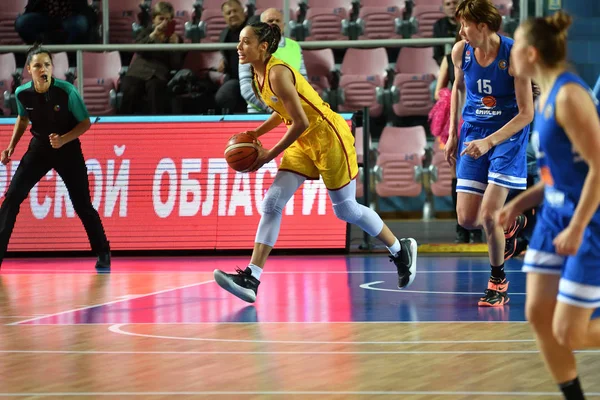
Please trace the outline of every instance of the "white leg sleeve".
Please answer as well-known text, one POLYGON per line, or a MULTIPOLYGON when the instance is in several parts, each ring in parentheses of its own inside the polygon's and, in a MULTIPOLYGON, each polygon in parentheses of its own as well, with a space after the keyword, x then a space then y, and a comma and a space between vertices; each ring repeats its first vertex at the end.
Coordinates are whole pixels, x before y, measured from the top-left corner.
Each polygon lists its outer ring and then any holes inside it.
POLYGON ((349 223, 355 224, 372 236, 377 236, 383 229, 384 223, 380 216, 371 209, 360 204, 356 200, 356 182, 354 179, 346 186, 338 190, 333 191, 329 190, 328 193, 333 204, 333 208, 336 216, 340 219, 349 223))
POLYGON ((267 245, 273 247, 277 240, 279 233, 283 209, 296 191, 303 183, 306 178, 300 175, 286 171, 278 171, 273 183, 267 192, 262 204, 263 214, 260 221, 256 235, 255 242, 267 245))

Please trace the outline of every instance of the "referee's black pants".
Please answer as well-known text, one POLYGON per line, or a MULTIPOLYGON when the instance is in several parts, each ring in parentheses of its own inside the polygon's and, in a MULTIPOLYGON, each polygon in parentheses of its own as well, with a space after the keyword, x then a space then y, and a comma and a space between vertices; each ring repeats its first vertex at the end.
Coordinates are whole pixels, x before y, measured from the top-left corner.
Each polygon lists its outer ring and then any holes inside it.
POLYGON ((67 189, 74 209, 81 220, 87 234, 93 252, 97 254, 109 251, 109 246, 101 220, 91 201, 87 171, 79 139, 70 142, 58 149, 53 149, 50 145, 49 140, 46 142, 34 137, 31 141, 11 181, 0 210, 0 264, 4 258, 21 204, 27 197, 30 191, 51 169, 55 170, 62 179, 67 189))

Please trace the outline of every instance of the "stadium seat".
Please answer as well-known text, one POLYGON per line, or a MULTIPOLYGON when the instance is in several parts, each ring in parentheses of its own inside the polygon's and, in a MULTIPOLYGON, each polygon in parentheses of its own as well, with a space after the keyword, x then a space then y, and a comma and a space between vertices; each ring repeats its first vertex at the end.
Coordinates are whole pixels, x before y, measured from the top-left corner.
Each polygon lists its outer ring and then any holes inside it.
POLYGON ((377 117, 381 115, 383 110, 382 97, 383 90, 385 86, 387 74, 388 60, 387 52, 385 48, 366 49, 352 49, 347 49, 341 66, 340 91, 341 96, 338 101, 340 105, 339 110, 352 112, 361 110, 365 107, 370 107, 370 116, 377 117))
POLYGON ((361 34, 358 38, 362 40, 369 39, 387 39, 402 38, 397 32, 398 21, 402 20, 405 6, 404 0, 362 0, 357 22, 360 27, 361 34))
POLYGON ((83 99, 91 115, 112 115, 116 112, 115 100, 117 93, 120 76, 122 66, 120 57, 117 51, 101 53, 84 52, 83 57, 84 61, 83 70, 84 75, 83 88, 83 99))
POLYGON ((130 44, 134 42, 134 25, 138 20, 137 16, 141 11, 140 5, 141 1, 139 0, 114 0, 109 2, 109 43, 114 44, 130 44))
POLYGON ((376 183, 376 193, 381 197, 401 196, 406 197, 416 197, 421 194, 423 185, 421 179, 423 162, 426 144, 426 134, 423 126, 405 127, 394 127, 386 126, 382 132, 378 147, 378 155, 376 165, 382 170, 381 180, 376 183))
POLYGON ((0 45, 22 45, 23 41, 15 30, 15 21, 18 16, 23 13, 28 0, 2 0, 0 3, 0 45))
POLYGON ((433 37, 433 26, 437 21, 445 16, 442 10, 441 1, 436 5, 430 5, 417 3, 413 8, 410 23, 413 27, 415 33, 411 36, 417 38, 428 38, 433 37))
POLYGON ((343 24, 348 23, 350 14, 352 9, 352 0, 327 0, 320 4, 316 0, 311 0, 309 4, 305 19, 302 24, 304 28, 304 40, 310 41, 331 40, 343 40, 348 39, 348 34, 343 33, 343 24))
POLYGON ((333 107, 337 107, 337 104, 332 104, 332 102, 336 96, 331 96, 331 85, 334 78, 334 74, 338 74, 335 70, 335 63, 333 51, 328 48, 327 49, 313 50, 303 50, 303 56, 307 72, 308 81, 311 85, 319 94, 326 101, 333 107))
POLYGON ((433 51, 431 47, 419 48, 403 47, 400 52, 396 62, 395 73, 392 88, 392 107, 394 114, 400 117, 409 116, 426 116, 429 112, 433 104, 430 86, 438 72, 439 68, 433 57, 433 51))

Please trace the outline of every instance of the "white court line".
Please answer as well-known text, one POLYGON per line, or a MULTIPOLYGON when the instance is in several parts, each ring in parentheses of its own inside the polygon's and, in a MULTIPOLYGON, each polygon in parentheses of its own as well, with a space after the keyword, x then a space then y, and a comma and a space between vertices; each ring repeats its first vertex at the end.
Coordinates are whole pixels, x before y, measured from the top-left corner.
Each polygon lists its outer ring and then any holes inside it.
POLYGON ((209 280, 198 283, 189 284, 184 286, 172 288, 165 289, 158 291, 145 294, 137 295, 133 297, 123 298, 107 302, 64 311, 52 314, 43 315, 41 316, 7 324, 8 325, 17 325, 38 320, 56 316, 74 312, 80 311, 97 307, 109 305, 149 296, 155 295, 163 293, 187 288, 206 284, 214 282, 214 280, 209 280))
POLYGON ((194 337, 185 337, 169 336, 135 333, 122 330, 121 328, 129 324, 124 323, 120 324, 114 324, 107 329, 114 333, 132 336, 161 339, 181 340, 202 341, 208 342, 263 343, 290 344, 358 344, 371 345, 394 344, 445 344, 502 343, 516 343, 535 342, 535 339, 525 339, 521 340, 517 339, 489 340, 474 340, 448 341, 442 340, 428 341, 424 340, 418 341, 368 341, 364 342, 358 341, 303 341, 257 340, 235 339, 206 338, 194 337))
MULTIPOLYGON (((218 355, 247 355, 276 354, 299 355, 341 355, 346 354, 350 355, 367 354, 375 355, 402 354, 406 355, 411 354, 433 354, 437 355, 446 354, 538 354, 540 350, 468 350, 460 351, 452 350, 446 351, 442 350, 434 351, 99 351, 91 350, 87 351, 59 350, 0 350, 0 354, 68 354, 91 355, 140 355, 144 354, 155 355, 209 355, 213 354, 218 355)), ((574 353, 600 353, 600 350, 581 350, 574 353)))
MULTIPOLYGON (((437 294, 460 295, 481 295, 481 292, 457 292, 439 291, 417 290, 396 289, 392 289, 372 287, 376 285, 386 282, 384 281, 375 281, 366 283, 360 285, 360 288, 365 289, 377 291, 381 291, 403 293, 429 294, 437 294)), ((520 293, 510 292, 510 295, 526 295, 526 293, 520 293)))
MULTIPOLYGON (((560 397, 564 396, 559 392, 526 392, 488 391, 484 392, 480 391, 188 391, 170 392, 167 391, 163 392, 50 392, 12 393, 0 393, 0 397, 45 397, 96 396, 198 396, 202 395, 207 396, 238 396, 242 395, 255 396, 261 395, 268 396, 290 396, 294 395, 321 396, 331 395, 366 396, 384 395, 389 396, 410 395, 433 396, 489 396, 532 397, 547 396, 560 397)), ((600 392, 588 392, 585 397, 596 396, 600 396, 600 392)))

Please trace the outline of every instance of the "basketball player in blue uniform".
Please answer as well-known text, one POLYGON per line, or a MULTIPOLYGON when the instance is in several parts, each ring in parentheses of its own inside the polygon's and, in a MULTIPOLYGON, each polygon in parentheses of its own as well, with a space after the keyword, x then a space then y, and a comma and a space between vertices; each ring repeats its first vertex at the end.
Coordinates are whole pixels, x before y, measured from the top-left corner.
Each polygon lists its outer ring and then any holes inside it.
POLYGON ((510 57, 513 40, 497 34, 501 24, 501 16, 490 0, 464 0, 457 8, 456 17, 460 24, 460 34, 464 39, 453 46, 452 57, 455 68, 455 83, 452 90, 449 138, 445 148, 446 158, 451 164, 456 162, 457 180, 457 214, 459 224, 468 230, 484 227, 488 243, 491 274, 485 294, 478 302, 479 306, 499 307, 508 303, 508 283, 504 270, 504 261, 514 255, 517 235, 526 225, 524 214, 517 217, 506 232, 496 222, 494 216, 504 204, 510 189, 525 190, 527 185, 526 149, 530 124, 533 118, 533 104, 530 78, 513 78, 510 57), (460 87, 466 89, 466 100, 462 115, 464 121, 458 136, 456 119, 460 87))
POLYGON ((562 11, 548 17, 532 19, 523 23, 516 32, 513 50, 513 64, 517 76, 530 77, 540 86, 541 94, 536 103, 534 129, 531 141, 536 153, 541 181, 506 205, 498 215, 498 223, 505 224, 525 209, 541 203, 542 206, 524 262, 523 270, 527 273, 526 315, 536 335, 539 347, 549 370, 567 400, 582 400, 584 396, 578 378, 573 350, 600 346, 600 320, 591 320, 594 309, 600 307, 600 156, 600 104, 584 81, 569 71, 566 62, 566 31, 572 19, 562 11))

